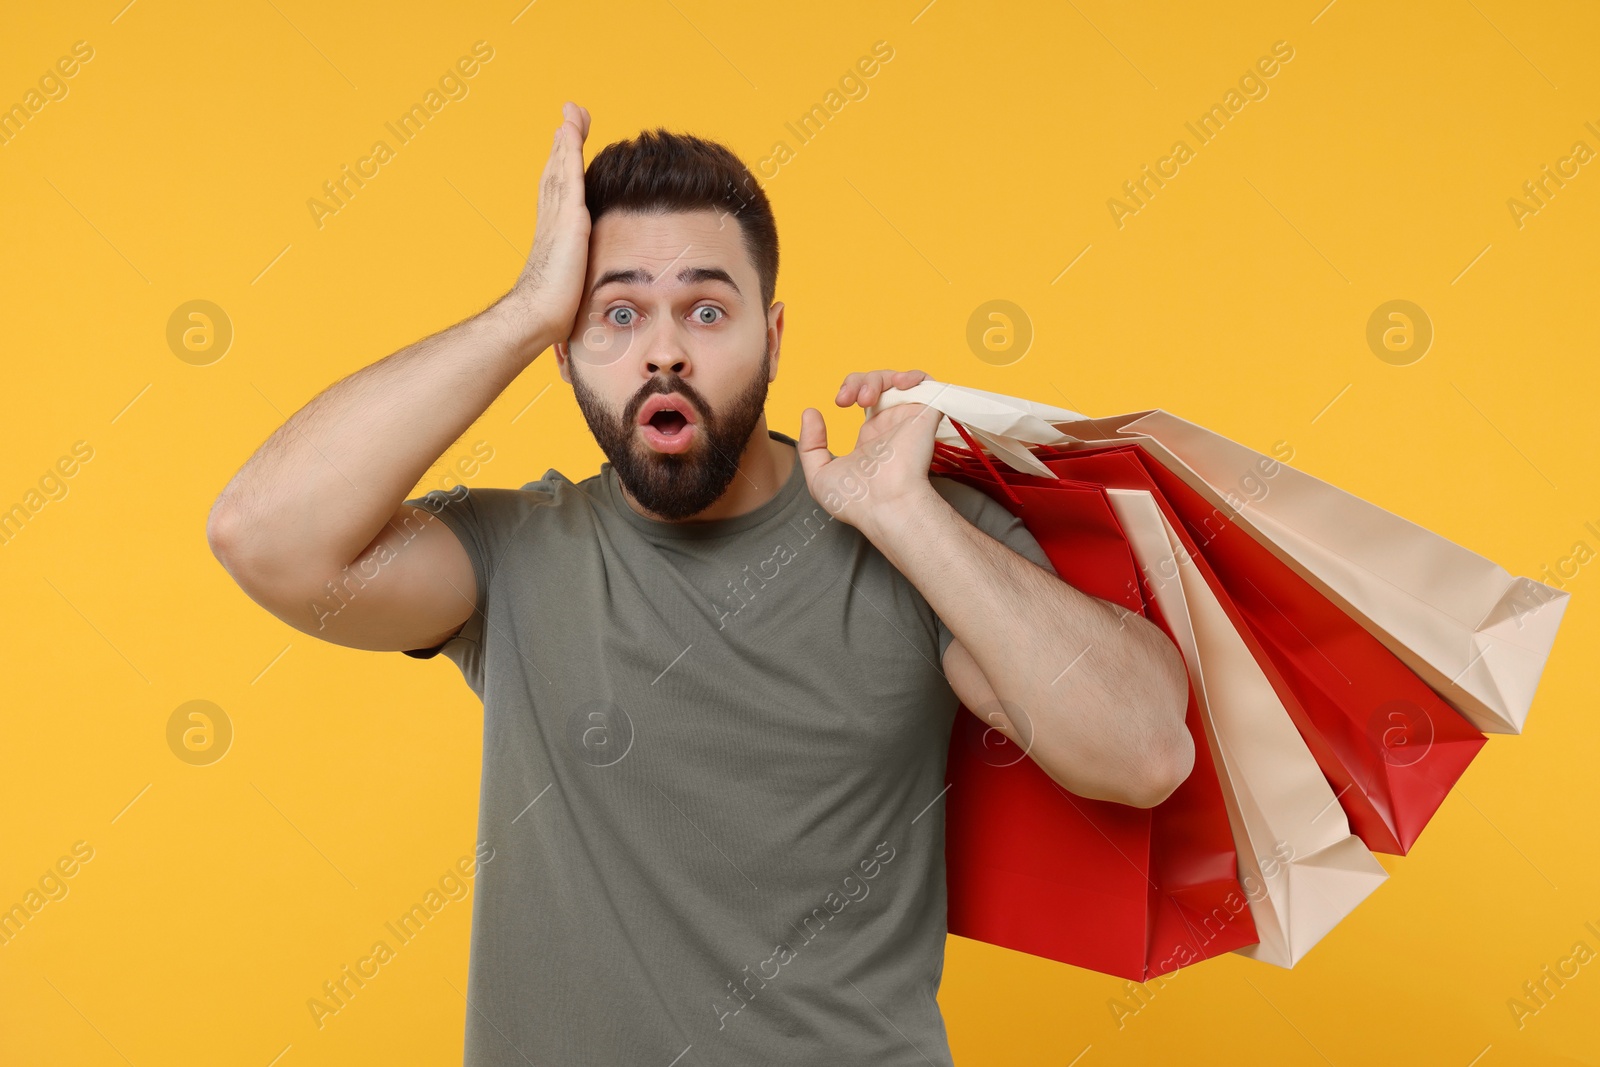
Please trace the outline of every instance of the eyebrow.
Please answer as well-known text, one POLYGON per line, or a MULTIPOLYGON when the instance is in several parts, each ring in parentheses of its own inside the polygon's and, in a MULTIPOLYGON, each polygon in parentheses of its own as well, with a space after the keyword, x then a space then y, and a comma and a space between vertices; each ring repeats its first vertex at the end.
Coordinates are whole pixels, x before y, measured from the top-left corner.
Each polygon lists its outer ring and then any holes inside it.
MULTIPOLYGON (((742 299, 742 293, 728 272, 722 268, 712 267, 686 267, 677 272, 676 279, 680 284, 687 285, 714 281, 724 283, 742 299)), ((636 268, 610 270, 601 275, 594 287, 591 297, 609 284, 646 285, 652 284, 655 279, 647 270, 636 268)))

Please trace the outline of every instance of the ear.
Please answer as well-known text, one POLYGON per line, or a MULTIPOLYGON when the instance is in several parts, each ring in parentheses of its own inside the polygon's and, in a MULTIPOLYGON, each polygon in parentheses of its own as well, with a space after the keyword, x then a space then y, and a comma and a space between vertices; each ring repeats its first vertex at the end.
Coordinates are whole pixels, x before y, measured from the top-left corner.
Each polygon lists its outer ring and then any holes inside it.
POLYGON ((570 385, 572 381, 569 368, 570 358, 570 352, 567 342, 555 342, 554 349, 561 378, 570 385))
POLYGON ((777 378, 784 322, 784 304, 780 301, 774 304, 767 314, 768 325, 767 336, 771 352, 769 372, 769 383, 777 378))

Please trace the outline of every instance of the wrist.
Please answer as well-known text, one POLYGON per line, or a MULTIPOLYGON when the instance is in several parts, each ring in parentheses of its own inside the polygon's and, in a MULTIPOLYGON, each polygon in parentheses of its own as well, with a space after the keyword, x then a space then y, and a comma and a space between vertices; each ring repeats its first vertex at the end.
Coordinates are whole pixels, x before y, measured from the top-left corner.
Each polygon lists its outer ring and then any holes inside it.
POLYGON ((554 344, 567 340, 565 329, 556 326, 528 289, 519 285, 511 289, 485 311, 484 315, 495 322, 510 347, 526 362, 530 362, 554 344))
POLYGON ((890 498, 882 496, 863 512, 859 524, 863 534, 887 556, 906 538, 919 536, 937 527, 955 509, 928 483, 890 498))

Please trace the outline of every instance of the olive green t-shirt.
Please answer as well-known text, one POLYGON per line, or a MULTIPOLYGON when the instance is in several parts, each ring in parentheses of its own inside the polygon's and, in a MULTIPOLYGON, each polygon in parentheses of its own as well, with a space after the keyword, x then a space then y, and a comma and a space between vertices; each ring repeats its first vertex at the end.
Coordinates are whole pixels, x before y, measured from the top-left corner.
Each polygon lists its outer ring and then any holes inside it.
MULTIPOLYGON (((733 519, 672 524, 643 517, 622 498, 611 464, 576 485, 555 470, 520 489, 480 488, 414 498, 457 534, 477 575, 478 608, 457 637, 411 656, 447 655, 485 705, 479 839, 494 851, 477 875, 470 949, 465 1061, 469 1067, 548 1065, 940 1065, 952 1062, 937 998, 946 934, 943 789, 947 750, 959 702, 939 666, 952 635, 914 586, 854 527, 833 518, 811 497, 797 455, 790 477, 770 501, 733 519)), ((931 483, 968 521, 1053 574, 1049 561, 1019 520, 978 490, 935 475, 931 483)))

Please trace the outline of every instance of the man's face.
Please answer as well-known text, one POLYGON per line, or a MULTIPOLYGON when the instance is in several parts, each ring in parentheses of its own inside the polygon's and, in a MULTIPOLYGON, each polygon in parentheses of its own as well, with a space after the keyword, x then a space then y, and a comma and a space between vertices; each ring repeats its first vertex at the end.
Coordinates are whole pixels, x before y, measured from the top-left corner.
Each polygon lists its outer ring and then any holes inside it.
POLYGON ((775 378, 784 305, 762 308, 759 280, 734 217, 708 210, 655 215, 608 212, 592 228, 584 293, 574 335, 557 352, 562 375, 572 386, 584 418, 627 492, 646 510, 670 521, 692 517, 719 499, 734 477, 746 449, 766 436, 763 412, 769 382, 775 378), (686 415, 660 414, 641 423, 647 401, 674 398, 686 415))

